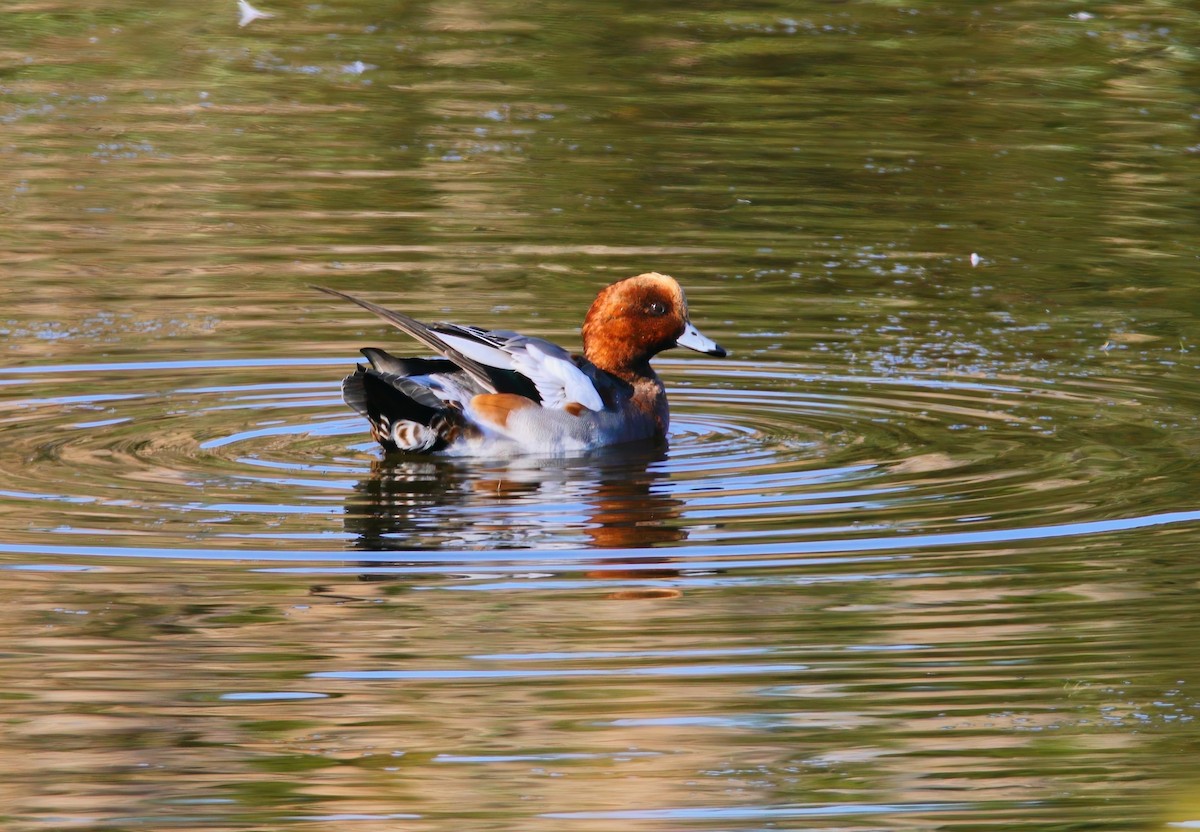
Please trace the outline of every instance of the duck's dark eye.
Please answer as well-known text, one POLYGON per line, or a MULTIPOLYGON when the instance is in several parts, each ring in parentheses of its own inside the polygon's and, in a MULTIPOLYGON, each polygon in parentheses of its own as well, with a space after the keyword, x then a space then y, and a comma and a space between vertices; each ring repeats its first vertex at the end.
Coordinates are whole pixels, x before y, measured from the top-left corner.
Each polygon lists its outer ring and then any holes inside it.
POLYGON ((647 305, 646 310, 648 314, 655 316, 661 316, 666 314, 667 310, 666 306, 664 303, 657 301, 652 301, 647 305))

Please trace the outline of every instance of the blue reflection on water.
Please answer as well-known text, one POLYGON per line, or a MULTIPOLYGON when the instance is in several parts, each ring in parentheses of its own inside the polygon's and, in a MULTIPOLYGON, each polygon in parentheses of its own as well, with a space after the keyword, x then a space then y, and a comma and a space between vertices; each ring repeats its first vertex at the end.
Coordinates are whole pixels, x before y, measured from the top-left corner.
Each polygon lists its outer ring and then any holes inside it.
MULTIPOLYGON (((695 568, 711 568, 719 563, 722 568, 776 566, 780 561, 750 561, 745 558, 792 555, 882 552, 949 546, 974 546, 1106 534, 1200 521, 1200 510, 1152 514, 1139 517, 1023 528, 879 538, 723 546, 691 546, 674 550, 655 548, 606 549, 602 552, 607 563, 618 559, 659 558, 670 552, 674 568, 688 568, 684 558, 695 561, 695 568), (737 560, 723 561, 711 560, 733 556, 737 560)), ((148 548, 115 546, 0 544, 0 553, 11 554, 213 560, 316 561, 353 559, 357 561, 419 561, 433 563, 461 562, 482 563, 505 561, 589 562, 598 556, 594 549, 564 549, 450 550, 401 552, 337 551, 287 552, 259 549, 148 548)), ((789 562, 815 564, 821 561, 789 562)), ((845 559, 829 559, 841 563, 845 559)))

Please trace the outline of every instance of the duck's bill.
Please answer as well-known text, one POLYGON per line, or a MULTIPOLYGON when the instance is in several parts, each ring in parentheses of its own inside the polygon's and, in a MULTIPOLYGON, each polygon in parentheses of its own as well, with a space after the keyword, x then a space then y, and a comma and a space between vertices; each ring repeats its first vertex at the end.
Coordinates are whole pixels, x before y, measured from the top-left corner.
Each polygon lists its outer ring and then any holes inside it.
POLYGON ((700 333, 694 325, 688 322, 683 333, 677 340, 677 345, 710 355, 718 357, 726 357, 727 351, 709 338, 700 333))

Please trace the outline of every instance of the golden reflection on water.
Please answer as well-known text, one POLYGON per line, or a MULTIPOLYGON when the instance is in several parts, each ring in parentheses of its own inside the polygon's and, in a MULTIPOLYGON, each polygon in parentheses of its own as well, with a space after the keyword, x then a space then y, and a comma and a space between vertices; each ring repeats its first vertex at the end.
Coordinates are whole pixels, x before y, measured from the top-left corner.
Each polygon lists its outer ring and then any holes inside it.
MULTIPOLYGON (((471 582, 337 585, 338 594, 312 593, 304 577, 230 571, 171 565, 173 596, 150 595, 144 571, 110 567, 73 575, 69 588, 54 573, 13 573, 7 585, 25 600, 5 606, 13 645, 7 694, 28 717, 8 723, 7 740, 29 751, 6 772, 8 810, 29 816, 50 811, 115 816, 150 812, 169 819, 186 799, 233 799, 206 809, 213 821, 229 812, 231 823, 264 800, 279 823, 294 815, 415 813, 433 821, 454 817, 465 803, 538 826, 540 813, 786 806, 838 782, 844 803, 865 798, 899 804, 986 800, 1044 815, 1068 781, 1078 796, 1109 794, 1108 777, 1043 769, 1043 756, 1089 759, 1105 773, 1123 765, 1153 766, 1137 733, 1097 731, 1105 716, 1132 720, 1142 668, 1126 659, 1131 631, 1089 615, 1095 603, 1133 608, 1144 595, 1127 583, 1081 582, 1050 602, 1036 582, 996 595, 997 578, 987 567, 957 578, 917 576, 801 593, 766 583, 733 591, 700 586, 680 599, 615 602, 587 589, 472 591, 471 582), (1065 664, 1059 646, 1065 640, 1089 645, 1088 652, 1065 664)), ((1034 562, 1015 550, 993 553, 991 564, 1034 562)))
POLYGON ((12 829, 705 829, 918 827, 1143 830, 1195 821, 1195 597, 1196 387, 1194 12, 1180 4, 892 6, 885 4, 629 9, 610 4, 260 5, 275 16, 238 29, 236 7, 120 1, 103 6, 24 2, 6 7, 0 71, 0 206, 6 234, 0 322, 0 631, 5 633, 0 812, 12 829), (317 297, 309 283, 366 291, 419 317, 506 326, 576 345, 579 319, 600 284, 652 268, 674 273, 734 359, 719 366, 668 355, 660 364, 676 409, 671 448, 631 459, 528 465, 381 460, 336 393, 360 343, 395 343, 373 321, 317 297))

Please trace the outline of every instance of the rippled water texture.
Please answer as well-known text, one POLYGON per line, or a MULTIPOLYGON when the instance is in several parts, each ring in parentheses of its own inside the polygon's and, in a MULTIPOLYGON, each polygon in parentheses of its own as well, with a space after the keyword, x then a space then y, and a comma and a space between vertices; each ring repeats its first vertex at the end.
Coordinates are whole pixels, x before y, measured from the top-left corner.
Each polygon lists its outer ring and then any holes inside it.
POLYGON ((0 16, 0 206, 5 253, 0 320, 0 701, 0 825, 13 830, 615 830, 913 829, 1146 830, 1200 828, 1200 648, 1196 645, 1200 507, 1196 179, 1200 21, 1186 4, 787 4, 727 5, 261 3, 262 16, 239 28, 237 4, 64 3, 18 2, 0 16), (426 318, 502 326, 576 345, 582 314, 601 285, 652 268, 681 278, 697 325, 733 352, 725 361, 676 350, 657 360, 673 403, 670 445, 559 459, 384 458, 338 392, 362 345, 421 352, 368 314, 310 289, 330 284, 426 318))

